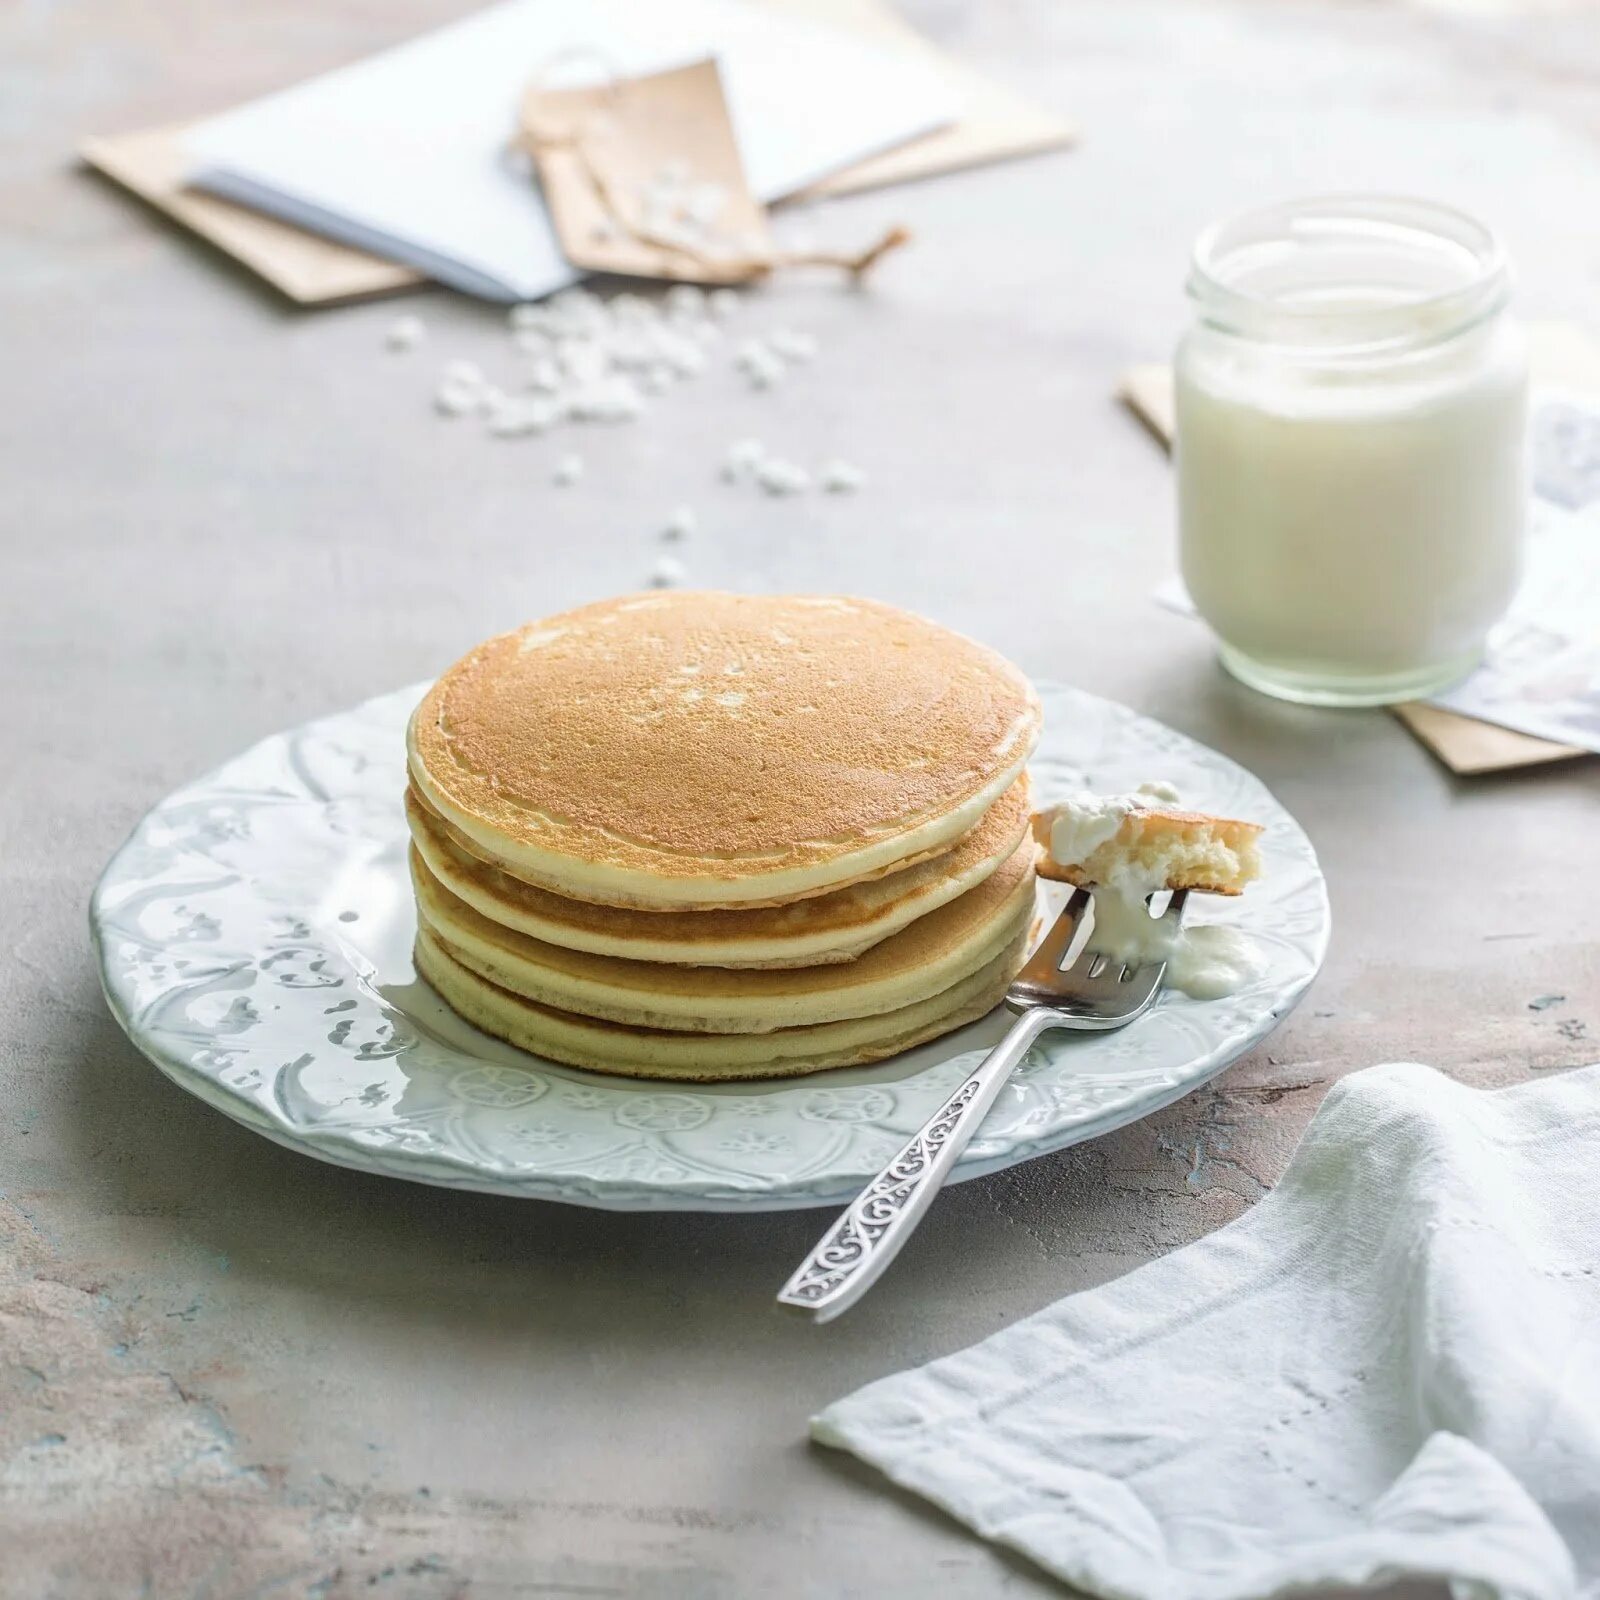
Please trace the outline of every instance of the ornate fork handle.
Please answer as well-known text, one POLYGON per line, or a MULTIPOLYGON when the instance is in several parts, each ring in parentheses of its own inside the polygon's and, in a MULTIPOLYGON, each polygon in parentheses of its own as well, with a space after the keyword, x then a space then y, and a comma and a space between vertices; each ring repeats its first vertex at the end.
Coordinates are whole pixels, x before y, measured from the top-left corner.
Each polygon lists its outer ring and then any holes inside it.
POLYGON ((874 1283, 906 1242, 1017 1064, 1040 1033, 1060 1018, 1050 1007, 1034 1007, 1020 1014, 1004 1038, 840 1216, 778 1294, 778 1303, 811 1312, 815 1321, 827 1321, 849 1307, 874 1283))

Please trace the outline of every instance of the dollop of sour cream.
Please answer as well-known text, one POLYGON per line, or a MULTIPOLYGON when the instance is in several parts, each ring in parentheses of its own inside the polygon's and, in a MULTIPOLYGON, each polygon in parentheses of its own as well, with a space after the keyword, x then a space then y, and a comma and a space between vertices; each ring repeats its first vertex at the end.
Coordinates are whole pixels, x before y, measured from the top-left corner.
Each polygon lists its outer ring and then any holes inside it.
MULTIPOLYGON (((1226 997, 1253 982, 1265 970, 1266 962, 1259 943, 1240 930, 1224 925, 1175 926, 1151 915, 1147 899, 1166 885, 1140 873, 1133 862, 1119 862, 1106 881, 1094 884, 1094 918, 1088 948, 1131 966, 1165 961, 1164 985, 1204 1001, 1226 997)), ((1103 845, 1115 838, 1130 812, 1179 802, 1179 791, 1169 782, 1151 781, 1126 796, 1100 796, 1085 791, 1070 796, 1053 809, 1049 837, 1050 855, 1061 866, 1079 865, 1103 845)))
POLYGON ((1266 970, 1266 960, 1259 942, 1237 928, 1210 924, 1180 928, 1168 957, 1164 983, 1198 1000, 1212 1000, 1227 997, 1248 986, 1266 970))

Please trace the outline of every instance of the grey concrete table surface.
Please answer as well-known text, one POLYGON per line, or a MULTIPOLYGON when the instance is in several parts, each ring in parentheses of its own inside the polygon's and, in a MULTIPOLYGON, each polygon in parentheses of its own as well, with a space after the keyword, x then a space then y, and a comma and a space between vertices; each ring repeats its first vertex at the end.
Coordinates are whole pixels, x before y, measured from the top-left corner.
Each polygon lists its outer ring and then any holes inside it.
POLYGON ((1421 1058, 1472 1084, 1509 1083, 1591 1059, 1600 1022, 1595 922, 1571 866, 1595 835, 1595 764, 1454 781, 1384 714, 1318 714, 1258 700, 1218 674, 1199 629, 1150 605, 1173 538, 1166 463, 1108 396, 1125 364, 1163 355, 1179 325, 1186 243, 1210 215, 1260 198, 1338 185, 1418 188, 1472 206, 1507 232, 1528 312, 1600 319, 1595 13, 1461 17, 1398 8, 921 2, 913 13, 931 32, 1084 124, 1080 150, 820 208, 803 224, 845 242, 906 219, 919 239, 862 294, 816 278, 772 288, 741 316, 815 331, 822 357, 777 393, 752 399, 720 368, 634 426, 585 435, 586 482, 551 488, 558 439, 499 442, 433 416, 427 399, 444 358, 499 356, 500 314, 436 291, 412 297, 431 338, 414 356, 383 351, 392 305, 303 314, 69 163, 76 138, 215 108, 404 36, 461 8, 451 2, 135 6, 22 4, 0 16, 0 262, 5 357, 0 365, 0 920, 0 1590, 22 1595, 950 1595, 1051 1592, 1042 1577, 803 1439, 808 1414, 859 1383, 952 1349, 1218 1227, 1268 1190, 1330 1081, 1377 1059, 1421 1058), (101 864, 150 802, 262 734, 432 672, 489 630, 644 580, 663 518, 686 501, 703 526, 684 554, 697 584, 868 592, 926 611, 1003 647, 1029 670, 1124 700, 1251 765, 1303 819, 1327 865, 1337 924, 1329 965, 1298 1014, 1210 1088, 1117 1136, 949 1192, 884 1285, 850 1317, 821 1331, 777 1318, 769 1298, 822 1218, 603 1215, 409 1186, 321 1167, 249 1135, 166 1084, 121 1037, 100 1002, 85 933, 85 898, 101 864), (806 460, 847 454, 872 474, 861 495, 767 502, 714 481, 721 451, 746 432, 806 460))

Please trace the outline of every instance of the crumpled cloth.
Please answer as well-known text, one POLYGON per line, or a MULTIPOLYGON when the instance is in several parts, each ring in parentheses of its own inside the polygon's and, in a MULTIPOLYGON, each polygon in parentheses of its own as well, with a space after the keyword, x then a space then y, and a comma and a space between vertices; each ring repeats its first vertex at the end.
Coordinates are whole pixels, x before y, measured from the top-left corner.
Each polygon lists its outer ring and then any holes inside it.
POLYGON ((1072 1296, 965 1351, 860 1389, 812 1419, 815 1439, 852 1452, 989 1538, 1103 1600, 1255 1600, 1311 1585, 1367 1586, 1413 1577, 1449 1580, 1457 1596, 1530 1600, 1600 1596, 1600 1065, 1494 1092, 1464 1088, 1422 1064, 1388 1064, 1347 1077, 1327 1094, 1277 1188, 1236 1223, 1103 1287, 1072 1296))

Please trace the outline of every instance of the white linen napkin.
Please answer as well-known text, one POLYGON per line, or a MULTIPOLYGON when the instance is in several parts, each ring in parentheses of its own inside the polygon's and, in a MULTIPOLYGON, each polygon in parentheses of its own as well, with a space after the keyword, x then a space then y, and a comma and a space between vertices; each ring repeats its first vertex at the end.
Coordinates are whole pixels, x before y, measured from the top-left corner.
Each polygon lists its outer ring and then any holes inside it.
POLYGON ((1329 1091, 1277 1189, 1233 1225, 1101 1288, 1075 1295, 961 1353, 871 1385, 825 1409, 811 1424, 815 1439, 850 1451, 989 1537, 1104 1600, 1254 1600, 1310 1585, 1367 1586, 1411 1576, 1451 1580, 1458 1595, 1534 1600, 1600 1595, 1600 1065, 1495 1093, 1464 1088, 1421 1064, 1386 1064, 1346 1078, 1329 1091))

